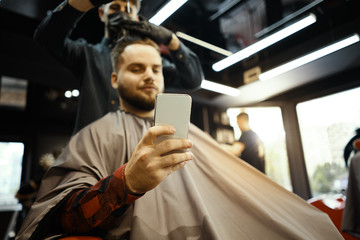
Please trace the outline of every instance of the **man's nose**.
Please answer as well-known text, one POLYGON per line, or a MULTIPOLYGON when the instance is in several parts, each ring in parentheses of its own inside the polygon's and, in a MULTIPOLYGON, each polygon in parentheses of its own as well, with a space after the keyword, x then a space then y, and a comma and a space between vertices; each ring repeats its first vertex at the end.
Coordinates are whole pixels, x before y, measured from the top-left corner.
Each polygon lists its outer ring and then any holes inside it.
POLYGON ((127 13, 127 7, 122 5, 120 7, 120 11, 126 13, 127 13))
POLYGON ((145 81, 154 81, 154 73, 152 69, 153 68, 147 68, 145 72, 144 73, 144 77, 145 81))

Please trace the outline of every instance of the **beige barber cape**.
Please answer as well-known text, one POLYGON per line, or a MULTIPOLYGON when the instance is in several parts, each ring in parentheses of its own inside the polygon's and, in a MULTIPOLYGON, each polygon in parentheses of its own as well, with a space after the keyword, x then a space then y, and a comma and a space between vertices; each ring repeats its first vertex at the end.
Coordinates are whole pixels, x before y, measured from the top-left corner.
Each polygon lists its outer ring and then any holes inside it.
MULTIPOLYGON (((172 240, 197 239, 213 240, 218 239, 228 240, 235 239, 287 239, 327 239, 343 239, 328 216, 294 194, 288 191, 251 166, 221 149, 217 142, 191 123, 188 137, 195 143, 192 149, 195 158, 178 171, 171 174, 158 186, 136 201, 106 234, 103 239, 153 239, 157 240, 168 239, 172 240)), ((44 177, 38 196, 16 239, 43 239, 52 237, 63 233, 60 226, 58 208, 68 195, 75 190, 93 185, 101 179, 110 175, 118 168, 128 161, 135 147, 143 135, 154 122, 150 119, 145 119, 120 111, 108 114, 85 128, 73 137, 58 159, 44 177)))

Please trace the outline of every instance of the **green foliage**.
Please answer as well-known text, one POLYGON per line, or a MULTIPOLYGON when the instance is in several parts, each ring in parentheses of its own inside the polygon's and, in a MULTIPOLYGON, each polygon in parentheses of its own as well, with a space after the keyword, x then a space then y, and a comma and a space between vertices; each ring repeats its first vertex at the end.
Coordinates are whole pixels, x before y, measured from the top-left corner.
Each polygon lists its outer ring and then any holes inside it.
POLYGON ((322 165, 318 165, 315 170, 315 171, 311 180, 312 189, 314 192, 322 194, 332 192, 334 189, 333 182, 339 178, 339 176, 343 176, 346 172, 346 168, 342 165, 335 163, 329 163, 327 162, 322 165))

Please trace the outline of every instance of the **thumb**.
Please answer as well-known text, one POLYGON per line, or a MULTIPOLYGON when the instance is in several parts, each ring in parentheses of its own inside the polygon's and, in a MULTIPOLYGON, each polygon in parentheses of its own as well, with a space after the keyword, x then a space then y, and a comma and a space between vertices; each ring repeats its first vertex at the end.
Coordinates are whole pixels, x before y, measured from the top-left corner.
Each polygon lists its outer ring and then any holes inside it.
POLYGON ((141 143, 145 144, 146 145, 150 145, 154 144, 157 137, 163 135, 172 135, 176 132, 175 128, 169 125, 162 125, 160 126, 155 126, 148 129, 148 130, 143 137, 141 141, 141 143))

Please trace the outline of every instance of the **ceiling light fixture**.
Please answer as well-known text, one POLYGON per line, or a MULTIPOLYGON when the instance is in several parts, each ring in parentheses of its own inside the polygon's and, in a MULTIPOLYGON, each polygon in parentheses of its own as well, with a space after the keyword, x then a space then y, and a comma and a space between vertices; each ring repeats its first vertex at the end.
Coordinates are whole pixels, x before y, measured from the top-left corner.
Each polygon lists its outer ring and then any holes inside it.
POLYGON ((292 61, 270 70, 259 75, 259 80, 264 81, 291 70, 301 66, 308 63, 325 56, 341 49, 353 44, 357 42, 359 42, 360 39, 358 34, 353 34, 353 35, 347 38, 342 40, 323 48, 311 53, 292 61))
POLYGON ((308 16, 273 34, 251 45, 216 63, 212 65, 213 70, 218 72, 256 53, 277 42, 303 29, 316 22, 316 17, 314 14, 310 13, 308 16))
POLYGON ((196 44, 203 47, 211 50, 226 56, 229 56, 233 54, 233 53, 224 49, 223 49, 211 44, 196 38, 181 32, 176 32, 176 35, 181 38, 196 44))
POLYGON ((158 11, 149 21, 150 22, 156 25, 160 25, 163 22, 185 3, 188 1, 186 0, 173 0, 169 2, 158 11))
POLYGON ((240 90, 235 88, 220 84, 210 81, 206 80, 202 80, 201 88, 215 92, 228 95, 235 97, 239 96, 240 94, 240 90))

